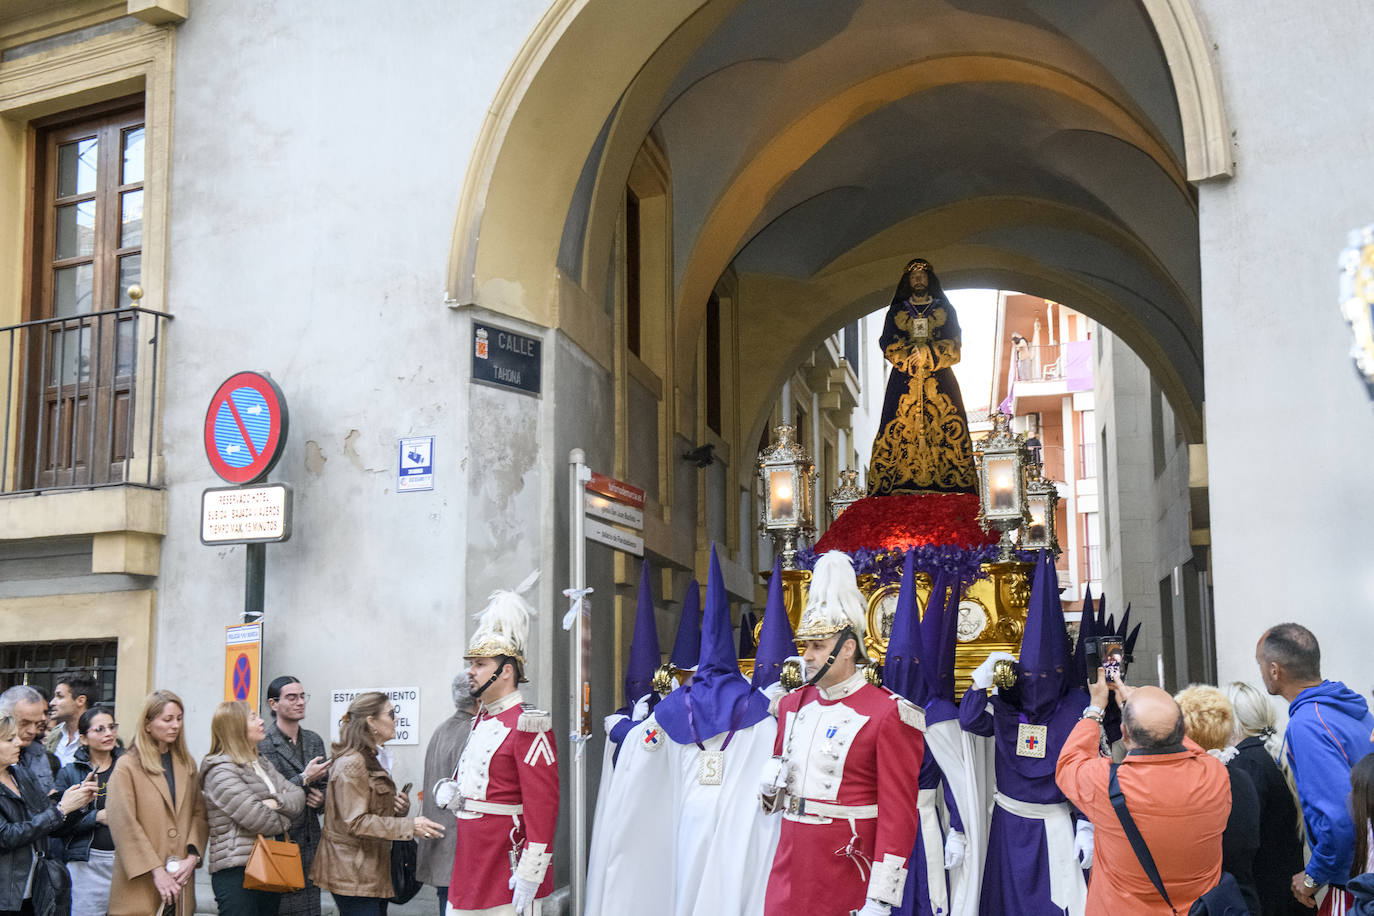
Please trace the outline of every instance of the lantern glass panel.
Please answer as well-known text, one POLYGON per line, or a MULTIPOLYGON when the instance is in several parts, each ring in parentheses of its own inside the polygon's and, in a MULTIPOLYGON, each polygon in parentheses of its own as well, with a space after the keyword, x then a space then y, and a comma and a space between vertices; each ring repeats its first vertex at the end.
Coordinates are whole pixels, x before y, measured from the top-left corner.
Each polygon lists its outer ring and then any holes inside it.
POLYGON ((1033 544, 1042 545, 1046 542, 1047 533, 1045 520, 1048 508, 1048 498, 1044 496, 1030 496, 1028 500, 1028 507, 1031 518, 1027 532, 1028 540, 1033 544))
POLYGON ((789 468, 768 470, 768 483, 769 497, 768 520, 772 523, 793 521, 797 517, 795 475, 793 470, 789 468))
POLYGON ((1016 465, 1014 456, 990 456, 985 459, 987 480, 989 489, 989 511, 997 513, 1015 513, 1018 508, 1016 488, 1016 465))

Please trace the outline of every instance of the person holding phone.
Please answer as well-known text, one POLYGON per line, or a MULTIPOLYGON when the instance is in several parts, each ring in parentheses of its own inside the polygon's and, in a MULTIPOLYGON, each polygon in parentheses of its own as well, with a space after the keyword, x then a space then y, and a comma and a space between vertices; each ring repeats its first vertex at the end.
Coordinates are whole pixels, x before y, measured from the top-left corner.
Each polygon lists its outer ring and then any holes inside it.
POLYGON ((305 791, 305 805, 290 823, 289 838, 299 846, 306 883, 304 889, 281 897, 278 916, 321 916, 320 890, 309 877, 320 838, 320 813, 323 807, 330 763, 321 736, 303 726, 309 696, 299 678, 284 674, 271 681, 267 689, 267 704, 271 721, 265 723, 265 736, 258 746, 259 753, 288 781, 305 791))
POLYGON ((100 916, 107 911, 114 864, 114 842, 106 812, 107 789, 116 761, 125 752, 117 744, 118 726, 110 709, 97 706, 83 712, 77 720, 77 731, 80 744, 71 762, 64 766, 56 778, 56 789, 60 795, 73 785, 86 785, 94 789, 92 802, 70 813, 55 834, 63 844, 63 854, 72 882, 72 916, 100 916))
POLYGON ((442 837, 444 826, 423 816, 407 817, 410 803, 406 790, 398 794, 394 782, 378 759, 378 749, 395 736, 395 710, 386 694, 374 691, 357 695, 340 722, 340 740, 334 744, 329 789, 325 797, 323 830, 310 875, 316 885, 332 894, 340 916, 382 916, 386 902, 394 894, 391 878, 391 849, 393 840, 442 837))

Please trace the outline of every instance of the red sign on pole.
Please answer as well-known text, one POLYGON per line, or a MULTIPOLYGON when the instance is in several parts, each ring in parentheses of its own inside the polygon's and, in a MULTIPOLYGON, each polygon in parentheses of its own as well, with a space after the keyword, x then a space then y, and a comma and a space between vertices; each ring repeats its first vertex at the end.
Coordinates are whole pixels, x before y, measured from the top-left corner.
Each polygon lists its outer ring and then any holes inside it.
POLYGON ((643 510, 645 503, 645 491, 627 483, 596 472, 591 472, 591 478, 586 484, 586 489, 604 496, 612 500, 643 510))
POLYGON ((204 424, 204 443, 207 457, 212 468, 222 479, 232 484, 247 484, 263 478, 277 462, 285 445, 288 421, 285 399, 277 385, 266 374, 244 371, 235 374, 221 384, 210 401, 204 424))

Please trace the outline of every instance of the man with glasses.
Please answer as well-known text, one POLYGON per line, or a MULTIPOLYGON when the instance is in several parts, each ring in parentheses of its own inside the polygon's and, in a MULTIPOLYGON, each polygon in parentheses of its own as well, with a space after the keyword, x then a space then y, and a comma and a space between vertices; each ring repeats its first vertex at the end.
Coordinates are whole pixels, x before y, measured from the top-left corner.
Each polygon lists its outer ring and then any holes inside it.
POLYGON ((268 686, 267 701, 272 721, 266 724, 265 737, 259 744, 259 751, 289 781, 306 791, 306 805, 290 824, 289 836, 299 846, 306 883, 302 890, 282 896, 278 915, 304 914, 319 916, 321 910, 320 891, 308 877, 321 834, 320 817, 330 760, 325 759, 325 747, 320 735, 301 726, 310 696, 296 677, 285 675, 276 678, 268 686))
POLYGON ((0 714, 9 715, 15 720, 21 745, 19 765, 27 769, 33 776, 45 793, 51 793, 55 784, 55 772, 50 754, 36 741, 47 719, 47 704, 41 694, 34 688, 26 685, 17 685, 0 693, 0 714))

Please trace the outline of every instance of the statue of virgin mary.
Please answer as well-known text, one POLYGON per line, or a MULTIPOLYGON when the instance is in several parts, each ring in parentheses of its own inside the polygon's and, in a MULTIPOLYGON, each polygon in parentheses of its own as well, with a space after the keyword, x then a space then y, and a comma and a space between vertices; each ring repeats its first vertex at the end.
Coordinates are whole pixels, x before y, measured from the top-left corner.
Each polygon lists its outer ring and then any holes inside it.
POLYGON ((891 302, 879 342, 891 367, 879 429, 873 445, 868 478, 868 496, 933 492, 972 493, 978 490, 967 418, 959 386, 951 367, 961 359, 961 335, 956 315, 928 261, 917 257, 906 265, 891 302))

